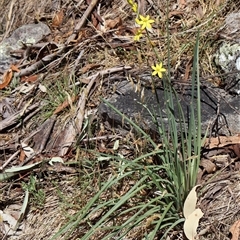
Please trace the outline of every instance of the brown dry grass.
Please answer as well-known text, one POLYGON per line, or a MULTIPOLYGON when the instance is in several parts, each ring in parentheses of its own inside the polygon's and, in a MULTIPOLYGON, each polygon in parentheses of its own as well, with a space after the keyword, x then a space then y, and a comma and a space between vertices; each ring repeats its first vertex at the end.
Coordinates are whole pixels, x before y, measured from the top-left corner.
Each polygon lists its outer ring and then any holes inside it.
MULTIPOLYGON (((213 54, 220 43, 221 34, 224 30, 219 31, 223 25, 226 14, 238 10, 239 2, 231 0, 187 1, 187 5, 181 9, 177 6, 176 1, 154 1, 154 6, 149 5, 150 1, 146 1, 146 12, 156 20, 151 38, 165 65, 167 64, 168 46, 169 41, 166 27, 168 3, 170 15, 168 27, 170 31, 170 43, 169 48, 170 52, 171 76, 175 79, 186 81, 187 75, 186 71, 191 63, 197 30, 200 30, 200 67, 202 76, 215 75, 217 71, 213 63, 213 54)), ((46 203, 43 209, 39 209, 36 203, 32 202, 25 222, 25 233, 16 239, 48 239, 62 227, 69 219, 75 213, 85 205, 98 190, 98 177, 107 178, 109 174, 114 174, 115 170, 110 168, 102 170, 98 163, 89 166, 81 159, 90 157, 83 154, 76 157, 74 150, 72 154, 68 154, 66 161, 76 160, 80 170, 77 177, 69 177, 71 175, 57 174, 57 179, 51 176, 47 179, 42 178, 42 187, 46 194, 46 203)), ((111 31, 105 34, 98 34, 90 21, 82 32, 81 44, 76 47, 77 52, 84 49, 85 55, 78 67, 76 76, 84 78, 100 70, 119 65, 131 65, 138 70, 148 67, 146 63, 152 65, 156 60, 155 55, 144 42, 130 44, 131 48, 113 47, 112 43, 119 43, 121 39, 132 40, 132 33, 127 31, 120 32, 115 41, 111 31), (89 64, 100 64, 98 67, 89 70, 81 75, 81 69, 89 64)), ((239 218, 239 214, 234 203, 238 201, 238 193, 239 187, 235 179, 230 178, 224 182, 224 187, 213 199, 207 200, 205 196, 199 204, 205 206, 210 201, 204 220, 200 228, 204 231, 206 222, 210 221, 211 233, 201 239, 228 239, 228 228, 235 220, 239 218), (220 203, 217 198, 221 198, 220 203)), ((41 21, 51 25, 51 19, 59 7, 54 1, 5 1, 1 0, 0 5, 0 31, 2 39, 6 37, 15 29, 25 24, 41 21)), ((76 22, 87 7, 75 7, 78 1, 65 1, 61 7, 65 12, 64 24, 59 28, 52 28, 52 35, 50 39, 59 43, 65 42, 76 22)), ((117 17, 121 18, 124 26, 134 28, 134 16, 125 0, 117 1, 113 0, 111 4, 102 6, 100 15, 107 20, 113 19, 117 17)), ((55 82, 60 79, 62 74, 68 75, 76 60, 76 56, 73 51, 63 64, 51 69, 45 79, 45 84, 54 90, 55 82)), ((121 142, 122 146, 131 145, 135 145, 139 151, 122 147, 122 151, 128 152, 132 157, 144 151, 145 143, 140 142, 132 136, 128 136, 121 142)), ((99 103, 99 98, 103 93, 107 95, 111 90, 107 89, 105 84, 101 92, 97 91, 88 104, 89 108, 99 103)), ((142 239, 145 229, 143 225, 129 233, 130 239, 142 239)), ((88 230, 87 223, 82 223, 81 228, 77 229, 69 239, 76 239, 88 230)), ((60 128, 71 115, 70 109, 66 109, 60 116, 62 120, 56 125, 60 128)), ((99 150, 111 149, 111 144, 102 142, 90 145, 99 150)), ((93 135, 109 134, 108 130, 101 128, 98 120, 93 135)), ((37 124, 33 122, 24 131, 27 136, 37 124)), ((35 118, 39 124, 45 117, 44 112, 40 112, 35 118)), ((1 195, 1 202, 6 206, 9 200, 1 195)), ((37 93, 35 101, 45 97, 42 93, 37 93)), ((94 239, 98 239, 105 234, 101 231, 96 234, 94 239)), ((4 153, 0 156, 6 158, 13 153, 4 153)), ((127 190, 118 189, 116 195, 127 190)), ((23 202, 18 198, 11 201, 23 202)), ((1 194, 7 194, 5 189, 1 194)), ((102 197, 109 198, 111 194, 102 197)), ((125 219, 118 219, 119 223, 125 219)), ((27 182, 27 177, 22 179, 27 182)), ((211 191, 212 186, 208 185, 211 191)), ((127 183, 126 187, 131 185, 127 183)))

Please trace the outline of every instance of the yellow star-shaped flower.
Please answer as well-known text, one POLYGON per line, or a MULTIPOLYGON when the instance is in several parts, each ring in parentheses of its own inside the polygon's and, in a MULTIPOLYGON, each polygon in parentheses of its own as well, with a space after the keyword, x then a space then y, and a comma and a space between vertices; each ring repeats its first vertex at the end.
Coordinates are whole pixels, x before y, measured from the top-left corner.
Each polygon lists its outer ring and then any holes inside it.
POLYGON ((137 19, 135 20, 137 24, 141 26, 141 29, 146 29, 144 28, 149 29, 153 28, 152 27, 151 24, 155 22, 154 20, 150 19, 150 16, 148 15, 145 17, 141 15, 139 15, 139 18, 141 19, 137 19))
POLYGON ((167 71, 165 70, 167 69, 163 68, 162 63, 158 64, 155 65, 157 66, 152 66, 152 68, 154 71, 153 70, 152 75, 158 75, 159 78, 162 78, 162 73, 167 71))
POLYGON ((142 36, 143 36, 142 32, 141 28, 140 31, 139 29, 134 37, 134 41, 139 41, 142 36))
POLYGON ((131 4, 133 12, 135 12, 136 13, 138 9, 138 7, 137 3, 133 3, 132 6, 131 4))

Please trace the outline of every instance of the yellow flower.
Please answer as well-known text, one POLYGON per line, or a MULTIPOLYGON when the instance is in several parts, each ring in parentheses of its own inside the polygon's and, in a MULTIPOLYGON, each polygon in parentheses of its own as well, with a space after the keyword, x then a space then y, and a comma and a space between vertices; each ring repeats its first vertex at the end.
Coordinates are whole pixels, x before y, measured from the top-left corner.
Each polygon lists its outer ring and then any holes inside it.
POLYGON ((138 7, 137 3, 133 3, 131 6, 133 11, 136 13, 138 8, 138 7))
POLYGON ((127 0, 127 1, 132 8, 132 9, 136 14, 138 7, 137 3, 136 3, 132 0, 127 0))
POLYGON ((157 66, 152 66, 153 71, 154 70, 152 74, 153 75, 158 75, 159 78, 162 78, 162 73, 167 71, 166 70, 166 69, 162 67, 162 63, 158 64, 155 65, 157 66))
POLYGON ((145 17, 141 15, 138 17, 141 19, 136 19, 136 21, 135 19, 136 23, 140 25, 142 29, 146 29, 144 28, 150 29, 152 28, 151 24, 154 23, 154 20, 150 19, 150 16, 148 15, 145 17))
POLYGON ((128 3, 132 6, 134 2, 132 1, 134 0, 127 0, 128 3))
POLYGON ((134 37, 134 41, 139 41, 142 36, 143 36, 142 31, 143 30, 139 29, 134 37))

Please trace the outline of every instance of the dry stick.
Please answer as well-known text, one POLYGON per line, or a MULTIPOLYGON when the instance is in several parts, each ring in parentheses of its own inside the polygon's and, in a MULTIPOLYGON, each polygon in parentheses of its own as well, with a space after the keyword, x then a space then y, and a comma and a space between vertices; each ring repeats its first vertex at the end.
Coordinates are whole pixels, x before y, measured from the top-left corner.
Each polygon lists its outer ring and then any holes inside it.
POLYGON ((12 0, 11 4, 10 5, 9 11, 7 19, 6 27, 4 36, 3 37, 2 41, 7 37, 11 29, 11 27, 13 23, 14 19, 15 21, 14 17, 15 18, 12 13, 13 12, 13 8, 15 4, 15 0, 12 0), (10 21, 11 19, 11 23, 10 21))
POLYGON ((79 54, 75 62, 74 67, 72 71, 72 73, 75 73, 75 71, 77 67, 79 64, 80 60, 82 57, 84 53, 84 50, 82 50, 79 54))
POLYGON ((76 111, 76 115, 74 119, 74 122, 70 124, 66 132, 66 134, 64 138, 64 142, 62 144, 61 149, 59 153, 60 156, 63 156, 68 152, 69 148, 75 140, 76 136, 81 132, 84 116, 85 109, 85 105, 87 100, 88 95, 93 85, 97 79, 99 75, 93 77, 91 81, 89 83, 87 87, 83 90, 80 98, 78 102, 77 110, 76 111))
POLYGON ((36 71, 37 72, 42 68, 46 66, 46 64, 57 58, 59 56, 65 51, 67 47, 63 47, 63 48, 54 53, 51 54, 46 56, 40 60, 30 66, 29 67, 22 70, 14 76, 19 77, 29 75, 36 71))
POLYGON ((97 4, 98 0, 92 0, 86 11, 84 13, 78 24, 76 26, 74 30, 74 32, 67 40, 67 45, 73 41, 74 41, 78 34, 78 33, 84 24, 87 18, 92 11, 96 4, 97 4))
POLYGON ((43 105, 39 107, 36 109, 36 110, 31 113, 32 114, 26 115, 28 116, 24 118, 22 122, 15 126, 15 128, 17 128, 23 124, 21 123, 25 123, 26 122, 34 116, 35 116, 37 112, 38 112, 42 109, 43 105))
POLYGON ((34 110, 39 107, 40 104, 38 103, 36 103, 28 107, 25 111, 21 110, 15 113, 9 117, 1 121, 0 122, 0 131, 1 131, 15 124, 22 118, 23 118, 23 115, 27 115, 30 112, 34 110))
POLYGON ((4 164, 0 167, 0 171, 2 171, 12 160, 13 159, 20 153, 20 150, 17 150, 4 164))
POLYGON ((84 117, 85 107, 88 95, 93 85, 96 81, 99 75, 98 75, 93 78, 92 79, 86 88, 87 89, 84 89, 81 95, 81 97, 78 102, 77 110, 77 114, 75 122, 76 124, 77 132, 80 133, 81 133, 82 125, 84 117))
POLYGON ((80 0, 76 6, 77 7, 78 7, 82 4, 84 0, 81 0, 81 2, 80 0))
POLYGON ((122 139, 123 138, 122 136, 114 135, 103 135, 105 136, 100 136, 96 137, 88 138, 82 140, 83 142, 87 142, 101 140, 116 139, 120 139, 118 138, 122 139))
MULTIPOLYGON (((102 70, 98 72, 97 73, 90 76, 85 79, 85 80, 89 81, 93 78, 96 78, 98 75, 102 77, 102 76, 109 75, 112 73, 115 73, 120 71, 129 70, 133 68, 130 66, 120 66, 118 67, 114 67, 104 70, 102 70)), ((81 81, 79 81, 74 84, 76 86, 81 84, 81 81)), ((70 87, 72 87, 71 85, 70 87)))

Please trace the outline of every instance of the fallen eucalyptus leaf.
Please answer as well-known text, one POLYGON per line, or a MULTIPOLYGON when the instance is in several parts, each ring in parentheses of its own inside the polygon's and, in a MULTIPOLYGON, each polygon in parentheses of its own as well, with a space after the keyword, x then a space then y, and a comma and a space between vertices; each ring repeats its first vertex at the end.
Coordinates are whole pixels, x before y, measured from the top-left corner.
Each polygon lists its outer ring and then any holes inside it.
POLYGON ((23 171, 29 170, 35 167, 40 164, 42 163, 40 162, 38 162, 36 163, 24 166, 16 167, 15 166, 11 168, 5 170, 5 173, 21 173, 23 171))
POLYGON ((195 209, 186 219, 184 223, 184 231, 185 235, 188 239, 189 240, 195 240, 195 238, 197 234, 197 228, 199 224, 199 219, 202 218, 203 214, 204 213, 200 210, 202 209, 195 209))
POLYGON ((200 186, 198 185, 194 187, 193 187, 189 194, 188 195, 184 203, 183 212, 184 217, 186 218, 192 213, 193 213, 196 208, 197 198, 196 188, 200 186))
POLYGON ((49 162, 50 165, 53 166, 55 162, 56 163, 64 163, 63 159, 60 157, 55 157, 51 158, 51 160, 49 162))

